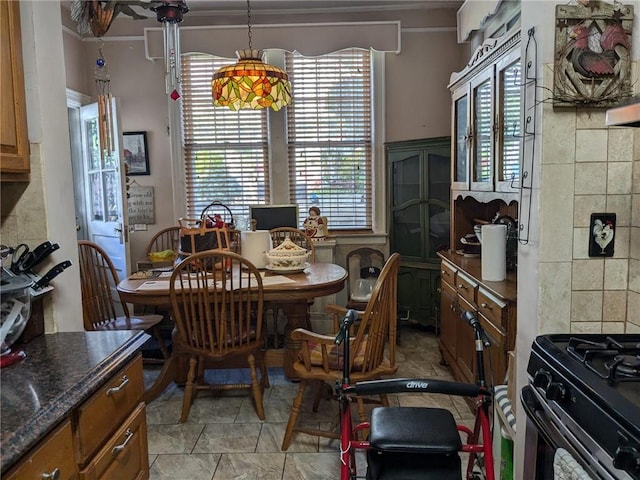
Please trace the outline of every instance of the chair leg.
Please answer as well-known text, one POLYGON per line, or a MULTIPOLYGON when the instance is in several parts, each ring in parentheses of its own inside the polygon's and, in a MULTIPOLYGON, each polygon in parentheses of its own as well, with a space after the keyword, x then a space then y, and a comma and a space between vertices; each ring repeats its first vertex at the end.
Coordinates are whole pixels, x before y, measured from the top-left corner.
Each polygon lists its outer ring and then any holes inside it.
POLYGON ((263 402, 262 393, 257 377, 255 363, 255 358, 253 354, 249 354, 248 359, 248 365, 249 363, 251 381, 255 407, 257 415, 260 420, 264 420, 265 416, 263 402))
POLYGON ((289 419, 287 425, 281 448, 281 450, 285 451, 289 448, 297 422, 301 407, 303 402, 304 394, 308 382, 301 379, 297 394, 293 402, 289 419))
POLYGON ((196 375, 198 360, 197 356, 191 356, 189 362, 189 369, 185 386, 182 410, 180 421, 182 423, 186 422, 188 418, 190 410, 194 395, 194 382, 196 375))
POLYGON ((263 390, 264 392, 264 389, 270 388, 270 385, 268 373, 266 366, 264 355, 264 352, 260 352, 260 357, 259 366, 261 374, 261 378, 260 382, 263 390))
POLYGON ((313 383, 315 383, 317 388, 316 389, 314 397, 314 401, 313 403, 312 410, 315 414, 318 410, 319 406, 323 392, 324 386, 325 385, 323 381, 317 381, 313 383))
POLYGON ((356 397, 357 409, 358 414, 359 422, 363 422, 367 421, 366 410, 365 412, 364 403, 362 397, 356 397))

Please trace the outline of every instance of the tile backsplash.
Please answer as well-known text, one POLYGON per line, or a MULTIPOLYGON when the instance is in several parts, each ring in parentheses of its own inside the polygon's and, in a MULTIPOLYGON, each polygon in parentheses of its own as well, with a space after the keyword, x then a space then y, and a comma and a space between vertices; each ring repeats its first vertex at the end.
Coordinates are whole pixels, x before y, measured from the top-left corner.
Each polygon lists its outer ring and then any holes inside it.
MULTIPOLYGON (((551 302, 555 325, 546 331, 558 331, 559 326, 568 323, 571 332, 614 333, 640 331, 640 128, 608 128, 605 123, 605 109, 555 111, 550 105, 543 105, 542 164, 542 179, 562 176, 562 181, 541 183, 541 232, 540 259, 546 271, 557 271, 560 265, 570 265, 571 277, 564 295, 551 295, 553 289, 541 287, 540 303, 551 302), (616 213, 615 252, 612 258, 593 258, 588 256, 588 242, 591 234, 589 226, 591 213, 616 213), (558 232, 565 231, 544 215, 553 211, 569 213, 574 225, 570 249, 562 248, 565 239, 559 238, 558 232)), ((552 67, 547 67, 543 79, 548 86, 552 84, 552 67)))
MULTIPOLYGON (((20 243, 25 243, 31 247, 37 246, 48 238, 47 223, 45 216, 44 193, 40 144, 31 144, 30 147, 31 174, 29 182, 3 182, 0 186, 0 243, 14 247, 20 243)), ((45 332, 55 332, 51 302, 45 298, 44 303, 44 312, 45 332)))

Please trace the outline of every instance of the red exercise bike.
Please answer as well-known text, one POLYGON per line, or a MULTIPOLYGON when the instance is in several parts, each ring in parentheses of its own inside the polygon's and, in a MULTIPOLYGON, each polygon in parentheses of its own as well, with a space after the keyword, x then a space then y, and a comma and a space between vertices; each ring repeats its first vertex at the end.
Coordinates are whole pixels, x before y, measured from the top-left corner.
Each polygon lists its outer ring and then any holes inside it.
POLYGON ((344 364, 342 381, 335 386, 340 406, 341 438, 340 454, 341 458, 341 480, 365 479, 370 480, 462 480, 460 452, 467 452, 469 456, 464 479, 469 480, 495 480, 492 447, 492 432, 490 424, 490 412, 493 394, 485 382, 483 350, 490 344, 478 320, 472 312, 466 311, 461 316, 474 330, 478 371, 476 384, 471 384, 421 378, 390 379, 361 382, 351 385, 349 377, 349 328, 357 318, 357 313, 350 309, 342 320, 335 342, 344 345, 344 364), (353 426, 350 406, 353 396, 405 393, 423 392, 470 397, 475 399, 476 411, 473 431, 465 426, 456 424, 451 411, 440 408, 406 407, 377 407, 372 410, 370 421, 353 426), (358 475, 356 467, 356 454, 358 450, 366 450, 367 466, 366 476, 358 475), (358 440, 358 434, 367 428, 369 432, 367 440, 358 440), (461 432, 465 438, 463 443, 461 432))

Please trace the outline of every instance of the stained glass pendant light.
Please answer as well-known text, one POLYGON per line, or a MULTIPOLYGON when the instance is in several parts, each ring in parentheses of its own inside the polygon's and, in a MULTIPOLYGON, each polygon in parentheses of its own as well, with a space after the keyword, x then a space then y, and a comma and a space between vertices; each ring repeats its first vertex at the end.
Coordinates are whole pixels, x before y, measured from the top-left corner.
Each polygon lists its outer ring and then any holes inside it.
POLYGON ((232 110, 271 108, 276 111, 291 103, 291 86, 286 72, 278 67, 262 62, 263 52, 252 48, 250 0, 247 0, 248 28, 249 48, 237 51, 238 61, 235 65, 224 66, 215 73, 212 78, 212 94, 214 106, 220 106, 227 107, 232 110))

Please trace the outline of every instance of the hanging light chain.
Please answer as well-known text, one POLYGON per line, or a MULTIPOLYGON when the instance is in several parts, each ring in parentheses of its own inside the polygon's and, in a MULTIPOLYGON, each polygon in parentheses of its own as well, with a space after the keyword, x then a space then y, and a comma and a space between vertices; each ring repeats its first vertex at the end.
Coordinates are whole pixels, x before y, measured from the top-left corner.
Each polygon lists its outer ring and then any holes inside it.
POLYGON ((250 0, 247 0, 247 16, 248 30, 249 50, 253 49, 252 48, 252 40, 251 19, 251 15, 250 0))

